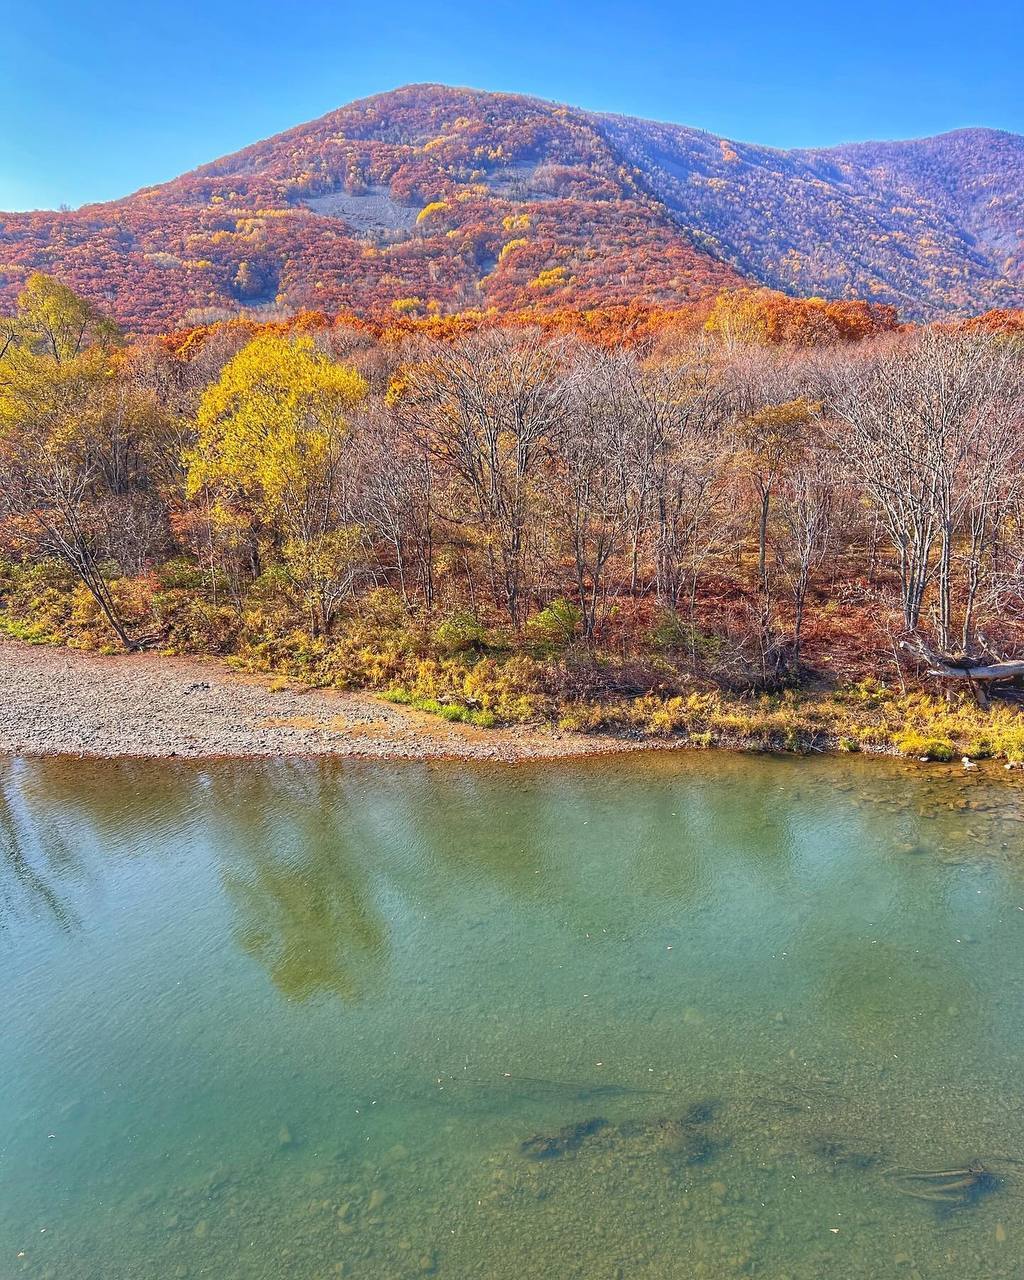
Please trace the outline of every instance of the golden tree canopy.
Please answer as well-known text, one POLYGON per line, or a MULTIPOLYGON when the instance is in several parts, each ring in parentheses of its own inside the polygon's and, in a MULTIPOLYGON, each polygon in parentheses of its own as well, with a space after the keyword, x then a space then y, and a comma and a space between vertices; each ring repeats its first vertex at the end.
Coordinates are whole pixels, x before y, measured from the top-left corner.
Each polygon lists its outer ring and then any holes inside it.
POLYGON ((333 466, 350 410, 367 395, 367 384, 358 372, 319 353, 310 339, 264 334, 252 339, 224 368, 219 379, 206 390, 197 415, 198 440, 188 459, 188 490, 191 496, 207 485, 261 498, 269 513, 277 512, 290 496, 303 491, 333 466))

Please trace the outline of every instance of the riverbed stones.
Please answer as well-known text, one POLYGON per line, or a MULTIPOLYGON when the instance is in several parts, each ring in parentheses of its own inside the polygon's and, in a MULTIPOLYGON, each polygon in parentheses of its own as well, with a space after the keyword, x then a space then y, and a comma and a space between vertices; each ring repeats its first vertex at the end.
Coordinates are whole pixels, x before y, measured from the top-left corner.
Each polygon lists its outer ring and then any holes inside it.
POLYGON ((216 662, 152 654, 118 658, 28 644, 0 636, 0 667, 9 675, 0 704, 0 755, 84 755, 114 758, 337 756, 400 759, 497 759, 510 762, 638 750, 643 743, 609 735, 561 733, 523 726, 483 731, 441 721, 405 707, 381 702, 369 694, 295 687, 273 694, 261 680, 242 677, 216 662))

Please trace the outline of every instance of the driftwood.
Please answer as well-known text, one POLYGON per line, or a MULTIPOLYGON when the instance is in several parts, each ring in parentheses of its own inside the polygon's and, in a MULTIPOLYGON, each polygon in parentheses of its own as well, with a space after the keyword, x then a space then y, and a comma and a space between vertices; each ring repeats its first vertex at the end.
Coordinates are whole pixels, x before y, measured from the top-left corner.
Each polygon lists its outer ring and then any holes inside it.
POLYGON ((965 654, 953 656, 939 654, 933 650, 919 637, 915 637, 913 642, 901 641, 901 647, 925 662, 927 666, 927 674, 936 678, 968 681, 979 704, 984 708, 989 707, 989 698, 983 686, 991 682, 1024 680, 1024 660, 991 660, 994 655, 982 637, 982 643, 986 650, 986 658, 965 654))

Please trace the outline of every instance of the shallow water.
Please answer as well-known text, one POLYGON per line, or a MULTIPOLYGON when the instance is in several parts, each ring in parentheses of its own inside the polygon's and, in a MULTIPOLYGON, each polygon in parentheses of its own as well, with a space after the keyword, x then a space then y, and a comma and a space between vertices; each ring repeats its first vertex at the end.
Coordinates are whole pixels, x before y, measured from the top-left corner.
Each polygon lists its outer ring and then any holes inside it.
POLYGON ((411 764, 3 762, 0 767, 0 1275, 79 1280, 290 1277, 700 1277, 843 1278, 1019 1277, 1024 1265, 1024 791, 1017 777, 877 762, 668 754, 510 769, 411 764), (956 1171, 980 1160, 993 1176, 973 1194, 907 1179, 901 1171, 956 1171))

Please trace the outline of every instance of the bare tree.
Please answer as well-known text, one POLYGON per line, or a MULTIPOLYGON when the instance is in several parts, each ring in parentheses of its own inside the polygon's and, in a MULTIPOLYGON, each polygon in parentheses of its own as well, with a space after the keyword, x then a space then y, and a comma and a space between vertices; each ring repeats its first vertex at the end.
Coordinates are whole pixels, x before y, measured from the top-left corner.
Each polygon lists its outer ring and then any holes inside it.
POLYGON ((938 533, 937 472, 934 462, 933 442, 914 396, 914 379, 907 377, 904 354, 894 345, 889 344, 837 362, 830 391, 830 406, 835 417, 849 429, 851 462, 869 497, 882 513, 889 539, 897 555, 904 625, 909 632, 917 629, 926 589, 932 574, 932 553, 938 533))
POLYGON ((709 534, 719 527, 714 512, 721 493, 720 479, 723 456, 727 449, 725 431, 731 406, 718 362, 708 347, 699 344, 665 366, 645 371, 639 410, 649 419, 655 443, 653 490, 656 515, 654 535, 655 582, 659 599, 670 609, 678 609, 687 581, 694 599, 699 568, 705 557, 709 534))
POLYGON ((375 548, 387 547, 385 571, 396 576, 403 599, 408 606, 417 582, 427 609, 434 605, 434 485, 432 460, 420 441, 405 429, 399 417, 386 405, 373 405, 354 423, 352 457, 354 474, 352 515, 364 528, 375 548))
POLYGON ((623 545, 629 505, 622 500, 627 487, 622 484, 622 460, 627 448, 629 417, 621 412, 621 362, 615 356, 597 349, 580 352, 570 374, 570 408, 551 435, 550 444, 553 463, 552 520, 565 531, 582 615, 583 635, 588 648, 593 643, 600 605, 605 589, 605 576, 613 557, 623 545))
POLYGON ((967 577, 961 635, 965 639, 973 617, 981 567, 986 554, 998 498, 1014 468, 1020 426, 1024 419, 1024 394, 1019 354, 1010 344, 991 335, 927 329, 846 362, 835 385, 833 410, 851 429, 855 446, 853 460, 868 492, 883 513, 899 562, 905 625, 909 631, 918 628, 927 585, 937 582, 936 629, 940 645, 947 648, 952 639, 957 549, 966 532, 967 550, 962 562, 967 577))
POLYGON ((515 626, 521 623, 529 523, 535 507, 534 486, 540 482, 538 471, 545 440, 559 427, 568 410, 568 382, 561 374, 567 352, 563 343, 545 341, 539 333, 490 330, 437 350, 431 357, 408 368, 399 407, 403 417, 417 431, 432 459, 461 479, 469 502, 469 512, 447 512, 451 520, 471 519, 482 536, 493 588, 515 626))
POLYGON ((820 445, 805 448, 798 459, 789 467, 779 483, 778 499, 779 531, 775 547, 777 563, 790 591, 794 611, 792 660, 795 665, 800 659, 806 603, 813 576, 828 554, 832 538, 836 491, 839 478, 836 460, 831 450, 820 445))

